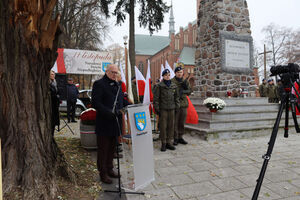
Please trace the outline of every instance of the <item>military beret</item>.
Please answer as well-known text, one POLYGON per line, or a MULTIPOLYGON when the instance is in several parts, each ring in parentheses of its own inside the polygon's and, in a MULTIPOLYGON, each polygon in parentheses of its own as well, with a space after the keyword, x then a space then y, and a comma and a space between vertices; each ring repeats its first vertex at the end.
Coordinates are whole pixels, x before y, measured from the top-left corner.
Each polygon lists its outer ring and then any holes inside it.
POLYGON ((175 68, 175 73, 182 70, 182 67, 180 66, 175 68))
POLYGON ((168 73, 169 73, 171 72, 167 69, 166 69, 162 72, 162 76, 163 76, 168 73))

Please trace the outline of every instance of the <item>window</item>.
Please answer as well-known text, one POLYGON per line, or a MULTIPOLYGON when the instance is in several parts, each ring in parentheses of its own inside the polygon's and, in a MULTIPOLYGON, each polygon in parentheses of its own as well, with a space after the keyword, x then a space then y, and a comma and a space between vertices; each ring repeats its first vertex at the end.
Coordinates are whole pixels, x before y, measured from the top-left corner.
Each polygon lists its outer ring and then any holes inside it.
POLYGON ((139 69, 142 74, 144 71, 144 66, 142 61, 141 60, 138 66, 139 69))
POLYGON ((179 42, 180 44, 179 38, 176 38, 175 41, 175 50, 179 50, 180 46, 179 42))
POLYGON ((193 45, 196 45, 197 31, 197 30, 195 27, 193 30, 193 45))
POLYGON ((188 34, 186 32, 184 35, 184 44, 188 44, 188 34))

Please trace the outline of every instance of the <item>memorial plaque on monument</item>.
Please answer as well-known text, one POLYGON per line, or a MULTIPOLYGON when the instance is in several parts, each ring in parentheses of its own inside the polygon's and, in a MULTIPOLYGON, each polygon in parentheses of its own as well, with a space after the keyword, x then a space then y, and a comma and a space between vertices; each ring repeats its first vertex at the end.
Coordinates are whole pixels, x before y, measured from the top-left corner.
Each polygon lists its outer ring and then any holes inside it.
POLYGON ((252 71, 252 56, 253 50, 252 37, 248 35, 239 35, 232 33, 224 32, 220 31, 221 49, 222 71, 233 73, 251 73, 252 71))

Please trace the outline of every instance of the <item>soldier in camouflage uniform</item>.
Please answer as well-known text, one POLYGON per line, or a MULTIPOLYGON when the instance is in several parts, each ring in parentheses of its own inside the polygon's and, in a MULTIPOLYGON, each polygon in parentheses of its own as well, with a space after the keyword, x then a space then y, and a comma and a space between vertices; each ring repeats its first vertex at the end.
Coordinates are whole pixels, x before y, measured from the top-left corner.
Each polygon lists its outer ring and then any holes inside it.
POLYGON ((260 98, 261 97, 267 97, 267 89, 268 85, 266 79, 264 79, 263 78, 262 83, 259 87, 260 98))
POLYGON ((177 109, 180 107, 179 102, 179 96, 176 84, 173 83, 170 79, 170 71, 166 68, 162 73, 163 81, 158 84, 155 88, 154 93, 153 103, 155 111, 159 116, 160 130, 160 137, 162 145, 161 146, 161 151, 166 151, 166 149, 175 150, 175 148, 171 143, 173 139, 174 133, 175 111, 177 109))
POLYGON ((191 90, 190 85, 187 79, 183 81, 183 71, 182 67, 178 66, 180 67, 176 67, 175 72, 175 76, 172 80, 172 82, 176 84, 179 92, 180 104, 180 108, 175 110, 175 120, 174 139, 174 145, 177 145, 178 143, 183 144, 187 144, 187 142, 183 139, 184 129, 184 125, 186 120, 188 103, 187 96, 191 94, 191 90))
POLYGON ((276 103, 276 97, 277 99, 276 92, 277 94, 276 89, 276 88, 274 84, 273 79, 269 79, 268 82, 267 92, 268 100, 269 103, 276 103))

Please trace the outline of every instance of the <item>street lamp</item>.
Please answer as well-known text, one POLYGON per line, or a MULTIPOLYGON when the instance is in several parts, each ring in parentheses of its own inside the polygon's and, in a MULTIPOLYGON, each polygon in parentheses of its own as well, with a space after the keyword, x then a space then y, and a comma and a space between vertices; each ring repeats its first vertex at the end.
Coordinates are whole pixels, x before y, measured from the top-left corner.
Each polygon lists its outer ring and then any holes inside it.
POLYGON ((129 82, 128 77, 128 57, 127 46, 127 42, 128 36, 126 35, 124 36, 123 37, 124 42, 125 58, 125 69, 126 73, 125 71, 126 83, 126 88, 128 92, 128 87, 129 83, 128 80, 129 82))

